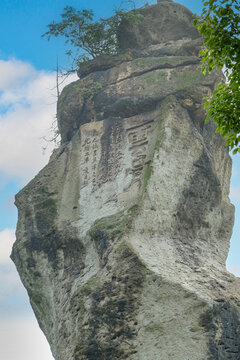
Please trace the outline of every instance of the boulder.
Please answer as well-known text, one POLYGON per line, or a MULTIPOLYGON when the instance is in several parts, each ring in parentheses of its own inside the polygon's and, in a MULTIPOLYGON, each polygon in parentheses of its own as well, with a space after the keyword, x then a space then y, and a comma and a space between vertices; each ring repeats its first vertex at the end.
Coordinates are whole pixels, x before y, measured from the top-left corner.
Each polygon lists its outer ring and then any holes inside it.
POLYGON ((216 132, 214 122, 206 122, 202 98, 212 91, 222 76, 218 71, 204 77, 200 71, 198 53, 202 40, 191 26, 192 14, 184 7, 169 1, 158 1, 158 4, 141 10, 144 17, 142 32, 140 24, 133 29, 123 23, 119 37, 125 50, 119 55, 99 58, 90 62, 79 70, 80 79, 64 88, 58 103, 58 122, 63 144, 53 153, 48 165, 15 197, 19 213, 16 239, 12 255, 38 321, 49 342, 55 360, 189 360, 224 359, 239 360, 240 348, 240 289, 239 280, 225 270, 234 219, 234 208, 229 199, 229 188, 232 164, 225 142, 216 132))

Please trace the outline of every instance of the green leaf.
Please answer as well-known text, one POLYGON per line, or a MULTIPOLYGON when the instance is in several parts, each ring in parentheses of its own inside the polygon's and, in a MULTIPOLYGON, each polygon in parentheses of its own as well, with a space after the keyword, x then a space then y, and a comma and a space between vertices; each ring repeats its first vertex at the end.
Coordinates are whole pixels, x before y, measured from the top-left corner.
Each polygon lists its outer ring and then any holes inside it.
POLYGON ((193 26, 195 26, 196 27, 198 20, 196 17, 193 21, 193 26))

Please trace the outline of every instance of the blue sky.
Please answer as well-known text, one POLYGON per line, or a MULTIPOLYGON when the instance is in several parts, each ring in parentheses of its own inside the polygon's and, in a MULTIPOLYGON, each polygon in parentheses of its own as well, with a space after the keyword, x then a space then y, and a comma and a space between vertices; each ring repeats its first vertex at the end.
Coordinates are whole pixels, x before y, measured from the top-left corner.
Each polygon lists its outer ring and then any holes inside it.
MULTIPOLYGON (((13 204, 15 195, 47 162, 54 145, 46 143, 42 137, 51 137, 50 127, 55 122, 56 105, 55 72, 57 57, 62 67, 68 67, 68 59, 64 54, 64 46, 62 40, 48 42, 40 36, 47 30, 46 25, 54 19, 58 21, 63 8, 68 5, 78 8, 93 9, 98 17, 109 17, 113 8, 127 7, 127 2, 116 0, 68 0, 0 0, 0 22, 1 26, 0 37, 0 284, 0 358, 6 360, 51 360, 52 358, 47 342, 39 329, 29 304, 25 289, 22 286, 14 266, 9 259, 9 255, 14 238, 14 230, 16 225, 17 213, 13 204)), ((235 225, 227 264, 229 269, 240 276, 239 242, 240 196, 240 156, 235 156, 233 162, 233 172, 231 190, 231 198, 236 207, 235 225)), ((176 1, 186 6, 195 13, 199 13, 202 5, 201 0, 183 0, 176 1)), ((144 4, 144 0, 135 1, 137 6, 144 4)), ((72 75, 67 81, 72 81, 76 79, 76 75, 72 75)), ((151 4, 157 2, 153 0, 151 4)))

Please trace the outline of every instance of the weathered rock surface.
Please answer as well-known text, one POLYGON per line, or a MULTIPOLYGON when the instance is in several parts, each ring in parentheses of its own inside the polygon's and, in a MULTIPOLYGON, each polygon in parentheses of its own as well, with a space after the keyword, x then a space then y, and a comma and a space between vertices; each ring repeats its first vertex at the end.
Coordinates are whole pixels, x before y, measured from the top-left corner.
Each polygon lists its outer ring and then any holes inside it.
POLYGON ((206 123, 201 99, 212 90, 219 79, 218 72, 204 78, 199 71, 198 51, 202 41, 191 26, 191 13, 185 8, 170 1, 160 1, 158 5, 141 10, 144 15, 144 33, 139 24, 129 31, 127 23, 122 25, 122 48, 132 47, 117 56, 97 59, 79 70, 80 80, 67 86, 63 91, 58 104, 58 118, 62 139, 62 146, 54 152, 48 165, 15 197, 19 213, 17 239, 13 249, 12 256, 25 286, 38 321, 48 340, 56 360, 113 360, 117 359, 144 360, 175 360, 240 359, 240 288, 238 279, 227 272, 225 266, 233 224, 234 210, 228 198, 231 172, 231 160, 223 140, 216 134, 213 123, 206 123))

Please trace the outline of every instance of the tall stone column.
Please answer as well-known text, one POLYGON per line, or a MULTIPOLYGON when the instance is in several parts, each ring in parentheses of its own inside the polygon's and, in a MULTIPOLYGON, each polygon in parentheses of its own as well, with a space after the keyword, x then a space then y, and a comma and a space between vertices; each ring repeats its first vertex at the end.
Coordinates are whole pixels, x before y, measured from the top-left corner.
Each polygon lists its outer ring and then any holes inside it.
POLYGON ((48 339, 55 360, 191 360, 224 359, 239 360, 240 348, 239 323, 240 281, 227 272, 225 266, 234 219, 234 208, 229 199, 229 187, 231 172, 231 159, 223 139, 216 133, 213 121, 206 124, 202 98, 212 91, 221 77, 221 71, 204 77, 199 70, 200 61, 198 54, 203 41, 192 26, 192 13, 184 7, 169 1, 158 1, 157 5, 140 10, 144 17, 140 24, 122 24, 118 36, 122 51, 116 56, 100 57, 83 65, 78 72, 80 79, 64 88, 58 103, 58 123, 63 143, 54 152, 48 164, 15 198, 19 213, 16 240, 13 249, 12 256, 28 294, 40 326, 48 339))

